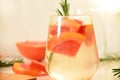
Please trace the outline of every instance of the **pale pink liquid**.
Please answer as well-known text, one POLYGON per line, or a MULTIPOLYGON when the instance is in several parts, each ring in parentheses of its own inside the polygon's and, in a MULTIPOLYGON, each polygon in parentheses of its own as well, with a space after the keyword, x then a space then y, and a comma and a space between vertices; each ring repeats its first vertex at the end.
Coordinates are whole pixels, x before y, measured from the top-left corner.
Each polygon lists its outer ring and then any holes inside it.
MULTIPOLYGON (((76 56, 75 57, 71 57, 57 53, 53 52, 55 53, 51 54, 52 51, 51 51, 47 49, 46 54, 46 59, 45 57, 46 63, 46 67, 48 71, 48 72, 53 79, 54 80, 90 80, 94 73, 95 73, 98 66, 98 57, 96 45, 94 33, 93 26, 92 28, 93 32, 92 33, 92 39, 89 44, 89 41, 87 45, 86 39, 82 42, 80 47, 78 51, 76 56), (52 59, 50 61, 50 58, 48 61, 48 57, 49 59, 51 55, 52 55, 52 59)), ((89 34, 89 33, 90 32, 86 33, 89 34)), ((93 25, 88 25, 91 26, 93 25)), ((85 37, 87 37, 86 35, 85 37)))

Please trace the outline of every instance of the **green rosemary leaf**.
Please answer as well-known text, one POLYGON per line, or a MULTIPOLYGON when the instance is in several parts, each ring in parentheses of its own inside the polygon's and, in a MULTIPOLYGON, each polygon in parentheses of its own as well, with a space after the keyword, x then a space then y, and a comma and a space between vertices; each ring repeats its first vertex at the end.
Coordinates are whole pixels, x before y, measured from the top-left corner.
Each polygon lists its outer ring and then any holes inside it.
POLYGON ((53 53, 51 51, 49 58, 49 63, 52 61, 53 53))
MULTIPOLYGON (((62 9, 64 16, 66 12, 65 11, 65 7, 63 3, 60 3, 60 5, 62 9)), ((62 13, 62 12, 61 11, 61 13, 62 13)))
POLYGON ((48 58, 49 64, 48 69, 49 71, 49 67, 51 64, 52 59, 53 57, 53 52, 51 52, 48 58))
MULTIPOLYGON (((100 62, 101 62, 108 61, 106 62, 113 61, 120 61, 120 55, 119 54, 116 54, 112 55, 105 55, 104 57, 100 58, 100 62)), ((112 71, 114 76, 118 76, 116 77, 120 78, 120 68, 113 68, 112 71)))
POLYGON ((114 76, 118 76, 116 77, 120 78, 120 68, 115 68, 117 69, 112 69, 112 71, 114 74, 114 76))
POLYGON ((9 61, 4 59, 1 59, 0 62, 0 67, 8 67, 13 66, 14 62, 23 62, 23 59, 19 57, 15 57, 15 58, 9 61))
POLYGON ((104 57, 100 58, 100 62, 107 61, 116 61, 120 60, 120 56, 118 55, 107 55, 104 57))
POLYGON ((69 14, 69 10, 70 4, 67 3, 67 0, 61 0, 61 2, 59 4, 62 10, 62 11, 59 9, 56 10, 57 14, 63 16, 68 16, 69 14))
POLYGON ((115 76, 117 75, 120 74, 120 72, 115 72, 117 73, 113 75, 115 76))
POLYGON ((120 74, 119 73, 118 78, 120 78, 120 74))
POLYGON ((56 11, 59 16, 61 15, 62 17, 63 15, 59 9, 56 10, 56 11))
POLYGON ((69 15, 69 8, 70 4, 67 4, 67 0, 65 0, 65 5, 64 9, 65 15, 69 15))
POLYGON ((67 14, 65 15, 69 15, 70 4, 66 5, 68 6, 67 9, 67 14))

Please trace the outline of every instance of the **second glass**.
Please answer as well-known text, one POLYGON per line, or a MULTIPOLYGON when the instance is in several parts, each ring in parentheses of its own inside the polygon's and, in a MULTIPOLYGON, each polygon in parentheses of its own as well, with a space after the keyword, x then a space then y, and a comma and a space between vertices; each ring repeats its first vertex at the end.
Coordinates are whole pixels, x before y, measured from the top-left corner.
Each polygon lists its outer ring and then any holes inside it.
POLYGON ((90 80, 94 73, 95 73, 98 66, 98 60, 99 62, 98 55, 94 31, 94 27, 93 27, 91 15, 80 15, 62 16, 52 15, 50 18, 48 33, 47 46, 45 60, 46 68, 49 74, 53 80, 90 80))

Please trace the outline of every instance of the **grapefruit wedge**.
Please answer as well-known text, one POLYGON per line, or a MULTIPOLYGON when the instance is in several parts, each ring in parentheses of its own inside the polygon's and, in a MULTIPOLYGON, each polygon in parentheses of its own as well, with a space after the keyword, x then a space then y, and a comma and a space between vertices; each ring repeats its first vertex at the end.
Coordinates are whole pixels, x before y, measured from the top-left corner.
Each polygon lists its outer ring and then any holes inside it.
POLYGON ((85 29, 85 38, 86 36, 85 42, 87 46, 90 46, 94 41, 95 43, 95 38, 94 31, 92 23, 91 25, 87 25, 85 29))
POLYGON ((41 74, 41 70, 37 68, 33 67, 30 66, 24 63, 21 63, 15 62, 12 68, 13 72, 15 72, 17 74, 27 75, 36 76, 40 76, 41 74))
MULTIPOLYGON (((73 32, 77 32, 80 27, 81 27, 82 23, 82 21, 76 20, 74 19, 66 18, 62 20, 60 27, 61 27, 59 31, 60 32, 66 32, 70 31, 73 32)), ((58 27, 58 24, 53 24, 55 25, 50 25, 49 28, 49 34, 52 35, 57 35, 59 25, 58 27)))
POLYGON ((77 52, 80 48, 81 45, 84 40, 84 36, 82 34, 71 32, 63 32, 63 34, 62 32, 57 40, 57 36, 56 39, 54 36, 54 39, 52 39, 47 43, 51 45, 47 45, 50 46, 47 48, 54 52, 60 54, 66 55, 67 56, 72 57, 76 56, 77 52))
POLYGON ((17 42, 16 44, 17 48, 21 55, 27 58, 32 60, 36 60, 40 61, 44 59, 45 55, 46 46, 46 42, 44 41, 27 41, 23 42, 17 42))
POLYGON ((79 28, 78 33, 80 33, 84 35, 85 35, 85 42, 87 46, 90 46, 95 39, 93 25, 91 24, 87 25, 83 25, 79 28))
MULTIPOLYGON (((57 25, 50 25, 49 28, 49 34, 52 35, 57 35, 58 29, 57 31, 58 27, 57 25)), ((60 28, 59 32, 65 32, 70 31, 70 30, 69 26, 65 25, 61 25, 61 30, 60 28)))
POLYGON ((79 21, 74 19, 67 18, 62 21, 62 25, 65 25, 69 27, 71 29, 69 30, 75 32, 78 31, 79 27, 80 28, 82 24, 83 23, 79 21))

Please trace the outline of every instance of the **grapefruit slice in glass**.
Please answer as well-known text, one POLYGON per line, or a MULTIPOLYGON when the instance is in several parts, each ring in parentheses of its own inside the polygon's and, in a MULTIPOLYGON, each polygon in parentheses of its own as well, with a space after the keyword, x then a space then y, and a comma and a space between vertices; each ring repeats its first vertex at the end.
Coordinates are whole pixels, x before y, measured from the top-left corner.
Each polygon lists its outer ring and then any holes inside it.
MULTIPOLYGON (((73 19, 66 18, 64 19, 63 19, 60 26, 61 28, 60 27, 60 32, 66 32, 70 31, 73 32, 77 32, 81 26, 82 25, 82 21, 77 20, 73 19)), ((57 35, 59 25, 58 27, 58 24, 53 24, 55 25, 50 25, 49 28, 49 34, 52 35, 57 35)))
POLYGON ((92 23, 91 25, 86 25, 85 32, 85 39, 86 37, 85 42, 88 47, 89 46, 95 41, 95 37, 93 27, 92 23))
POLYGON ((80 33, 84 35, 85 35, 85 42, 87 46, 90 46, 95 39, 93 27, 93 25, 91 24, 87 25, 83 25, 79 28, 78 33, 80 33))
POLYGON ((77 52, 79 49, 84 39, 84 36, 82 34, 71 32, 63 32, 63 34, 62 32, 57 40, 57 38, 55 39, 56 38, 50 40, 52 41, 49 41, 54 43, 50 45, 49 44, 49 49, 50 49, 54 52, 60 54, 66 55, 72 57, 76 56, 77 52))

